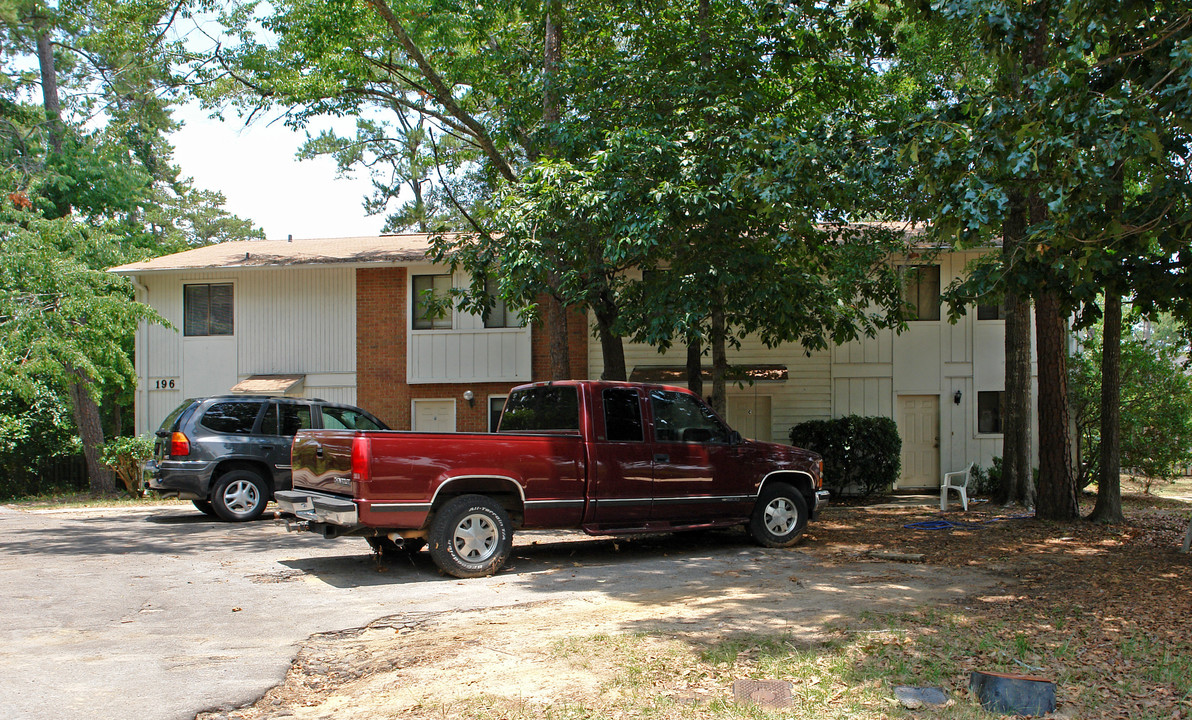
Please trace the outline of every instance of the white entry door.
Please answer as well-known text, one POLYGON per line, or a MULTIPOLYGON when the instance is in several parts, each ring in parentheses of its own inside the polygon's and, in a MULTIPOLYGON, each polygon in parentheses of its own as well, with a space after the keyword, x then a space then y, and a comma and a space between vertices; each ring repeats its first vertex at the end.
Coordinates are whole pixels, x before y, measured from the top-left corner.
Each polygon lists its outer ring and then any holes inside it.
POLYGON ((924 488, 939 487, 941 481, 939 465, 939 397, 934 395, 912 396, 908 395, 898 397, 898 428, 902 442, 901 460, 902 464, 901 474, 896 488, 924 488))
POLYGON ((768 442, 772 442, 771 407, 771 396, 742 395, 738 396, 731 395, 727 397, 726 410, 726 420, 733 429, 741 433, 745 438, 768 442))
POLYGON ((455 400, 420 400, 413 400, 413 430, 425 432, 456 432, 455 400))

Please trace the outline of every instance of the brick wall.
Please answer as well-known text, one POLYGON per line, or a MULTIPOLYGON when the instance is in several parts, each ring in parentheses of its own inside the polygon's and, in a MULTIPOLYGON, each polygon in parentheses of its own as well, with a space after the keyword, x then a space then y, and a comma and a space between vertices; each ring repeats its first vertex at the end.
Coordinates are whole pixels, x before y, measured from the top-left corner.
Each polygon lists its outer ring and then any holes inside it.
POLYGON ((408 391, 406 361, 406 269, 402 267, 387 267, 356 270, 356 364, 357 405, 371 412, 392 428, 410 428, 410 407, 408 391))
MULTIPOLYGON (((488 395, 505 395, 516 383, 492 383, 408 384, 406 363, 407 331, 408 274, 405 267, 364 268, 356 270, 357 374, 357 405, 371 412, 394 429, 411 429, 411 404, 413 399, 434 399, 455 400, 457 431, 488 431, 488 395), (471 405, 462 397, 467 390, 473 391, 474 399, 471 405)), ((573 379, 587 378, 587 319, 582 313, 572 313, 569 319, 569 351, 573 379)), ((536 323, 531 330, 533 379, 540 380, 549 379, 549 347, 547 334, 541 324, 536 323)))

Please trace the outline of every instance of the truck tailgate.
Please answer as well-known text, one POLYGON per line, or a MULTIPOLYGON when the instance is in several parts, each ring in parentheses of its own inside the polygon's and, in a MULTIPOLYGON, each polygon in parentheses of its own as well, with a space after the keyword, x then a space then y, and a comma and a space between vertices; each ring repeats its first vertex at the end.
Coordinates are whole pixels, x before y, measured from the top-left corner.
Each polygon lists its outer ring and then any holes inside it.
POLYGON ((301 430, 295 436, 291 449, 291 458, 293 485, 295 489, 300 488, 347 496, 353 495, 352 476, 352 446, 355 438, 362 435, 361 431, 338 430, 301 430))

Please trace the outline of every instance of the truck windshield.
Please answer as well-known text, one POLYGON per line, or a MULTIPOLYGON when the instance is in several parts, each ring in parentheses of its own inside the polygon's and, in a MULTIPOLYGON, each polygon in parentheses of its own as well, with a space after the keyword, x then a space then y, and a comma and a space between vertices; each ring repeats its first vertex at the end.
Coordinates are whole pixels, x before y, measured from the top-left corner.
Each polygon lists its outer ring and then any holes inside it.
POLYGON ((578 395, 575 386, 542 386, 516 391, 508 397, 500 422, 499 431, 579 431, 578 395))

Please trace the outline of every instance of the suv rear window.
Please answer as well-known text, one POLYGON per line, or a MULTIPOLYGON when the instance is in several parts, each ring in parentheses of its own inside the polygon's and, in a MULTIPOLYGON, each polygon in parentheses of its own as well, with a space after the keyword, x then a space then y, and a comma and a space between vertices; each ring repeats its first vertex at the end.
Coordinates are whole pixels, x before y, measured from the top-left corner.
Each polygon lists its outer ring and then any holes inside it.
POLYGON ((578 394, 575 386, 544 386, 524 389, 512 393, 506 402, 498 431, 578 431, 579 427, 578 394))
POLYGON ((248 402, 233 401, 216 403, 209 407, 200 421, 201 425, 213 431, 226 434, 251 434, 263 404, 259 402, 248 402))
POLYGON ((195 399, 187 399, 170 413, 163 421, 159 429, 164 432, 168 433, 176 430, 180 419, 184 412, 191 408, 196 403, 195 399))

